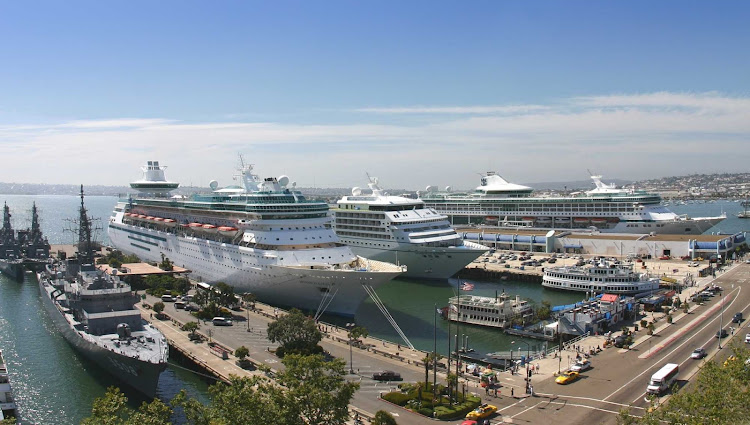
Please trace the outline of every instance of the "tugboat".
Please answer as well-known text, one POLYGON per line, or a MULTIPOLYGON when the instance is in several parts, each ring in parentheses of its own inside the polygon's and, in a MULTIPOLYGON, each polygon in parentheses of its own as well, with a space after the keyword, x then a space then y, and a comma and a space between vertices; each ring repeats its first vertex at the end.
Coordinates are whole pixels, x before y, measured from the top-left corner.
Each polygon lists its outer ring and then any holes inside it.
POLYGON ((8 371, 3 356, 2 350, 0 350, 0 422, 6 419, 17 417, 17 413, 15 401, 14 402, 8 371))
POLYGON ((21 257, 21 245, 16 238, 10 220, 11 216, 7 202, 4 206, 4 212, 3 225, 0 231, 0 272, 18 281, 22 281, 24 273, 23 261, 21 257))
POLYGON ((140 312, 134 306, 139 300, 129 285, 119 279, 116 273, 108 274, 96 268, 94 261, 94 244, 92 240, 92 226, 83 201, 83 187, 81 187, 81 202, 79 218, 77 222, 79 240, 77 248, 77 256, 55 264, 49 263, 44 272, 38 273, 40 290, 44 305, 55 324, 65 338, 77 351, 124 383, 150 397, 154 397, 160 373, 166 368, 168 357, 168 344, 163 334, 142 319, 140 312))

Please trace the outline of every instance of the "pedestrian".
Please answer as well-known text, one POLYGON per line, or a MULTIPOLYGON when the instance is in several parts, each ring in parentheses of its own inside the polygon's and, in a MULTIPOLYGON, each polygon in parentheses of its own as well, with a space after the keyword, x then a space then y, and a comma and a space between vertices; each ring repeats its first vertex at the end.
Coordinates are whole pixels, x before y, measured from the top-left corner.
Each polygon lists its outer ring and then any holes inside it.
POLYGON ((514 388, 511 388, 511 397, 514 397, 514 388))

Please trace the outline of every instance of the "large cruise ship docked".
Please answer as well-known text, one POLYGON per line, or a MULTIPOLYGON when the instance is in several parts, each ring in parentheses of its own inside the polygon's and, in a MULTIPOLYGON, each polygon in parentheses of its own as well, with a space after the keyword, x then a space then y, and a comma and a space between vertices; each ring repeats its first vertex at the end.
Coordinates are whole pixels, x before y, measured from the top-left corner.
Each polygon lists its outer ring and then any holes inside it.
POLYGON ((346 196, 337 202, 337 207, 334 211, 334 229, 339 238, 357 254, 367 258, 408 266, 405 276, 417 278, 446 279, 452 276, 489 249, 473 242, 464 242, 451 226, 446 216, 426 207, 422 201, 398 196, 390 196, 379 187, 377 178, 368 176, 371 194, 363 194, 360 188, 352 188, 352 196, 346 196))
POLYGON ((532 188, 508 182, 494 172, 487 172, 473 193, 427 192, 420 195, 426 206, 450 217, 451 224, 481 224, 507 226, 520 226, 545 229, 591 230, 593 226, 601 232, 648 234, 701 234, 725 219, 726 215, 713 217, 693 218, 675 214, 664 206, 659 195, 639 190, 618 188, 603 183, 600 176, 591 176, 596 187, 592 190, 567 196, 534 196, 532 188))
POLYGON ((217 182, 211 182, 212 193, 194 195, 188 198, 167 195, 175 186, 166 180, 163 167, 156 161, 149 161, 143 169, 143 178, 132 187, 140 191, 139 196, 118 202, 109 222, 108 235, 115 248, 150 261, 161 261, 162 253, 177 265, 192 270, 194 278, 211 282, 224 282, 234 287, 237 292, 252 292, 260 300, 274 305, 295 307, 310 311, 352 316, 369 291, 405 272, 405 267, 357 256, 333 232, 327 203, 308 200, 290 184, 287 176, 261 179, 252 172, 252 165, 241 164, 240 175, 242 186, 219 189, 217 182))

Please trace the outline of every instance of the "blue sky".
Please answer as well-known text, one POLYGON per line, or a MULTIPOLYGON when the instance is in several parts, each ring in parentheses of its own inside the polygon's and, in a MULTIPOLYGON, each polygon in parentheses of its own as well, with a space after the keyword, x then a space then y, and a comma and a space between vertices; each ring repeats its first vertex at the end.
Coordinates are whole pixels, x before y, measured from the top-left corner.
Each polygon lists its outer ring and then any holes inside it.
POLYGON ((517 182, 585 179, 587 168, 614 178, 635 179, 694 172, 747 171, 747 146, 750 134, 750 2, 615 2, 426 1, 172 2, 39 2, 0 3, 0 154, 6 159, 2 181, 124 184, 138 176, 138 167, 149 158, 168 164, 171 179, 202 184, 213 178, 229 183, 237 152, 247 155, 261 175, 288 174, 302 186, 362 186, 365 170, 380 177, 385 187, 419 188, 431 184, 467 188, 477 185, 477 173, 492 169, 517 182), (47 164, 43 171, 27 165, 29 160, 47 164))

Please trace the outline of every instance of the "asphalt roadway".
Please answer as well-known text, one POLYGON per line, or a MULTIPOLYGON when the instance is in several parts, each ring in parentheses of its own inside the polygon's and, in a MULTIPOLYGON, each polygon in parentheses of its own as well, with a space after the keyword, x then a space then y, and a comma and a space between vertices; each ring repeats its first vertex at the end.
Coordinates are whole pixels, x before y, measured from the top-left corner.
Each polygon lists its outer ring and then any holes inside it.
MULTIPOLYGON (((735 312, 743 312, 746 319, 750 313, 750 265, 740 264, 716 279, 714 283, 724 288, 721 296, 716 296, 676 324, 663 329, 655 336, 631 350, 609 349, 592 358, 593 368, 582 373, 579 380, 567 385, 555 384, 553 377, 534 384, 535 396, 521 400, 502 400, 498 402, 502 416, 498 416, 493 422, 519 423, 594 424, 614 424, 620 410, 629 406, 631 414, 641 415, 650 405, 646 397, 646 387, 651 376, 666 363, 679 363, 678 385, 685 385, 697 372, 702 361, 724 360, 732 352, 727 346, 734 337, 743 343, 746 333, 750 332, 746 320, 739 325, 730 322, 735 312), (708 350, 708 357, 702 360, 690 359, 691 352, 699 346, 708 350), (721 340, 722 350, 717 349, 719 342, 715 335, 721 326, 730 336, 721 340), (725 296, 724 308, 717 306, 725 296), (730 327, 735 327, 733 336, 730 327)), ((661 404, 668 398, 667 394, 660 398, 661 404)))
MULTIPOLYGON (((564 386, 556 384, 553 376, 532 377, 535 395, 531 397, 522 396, 522 379, 517 375, 506 379, 498 397, 488 396, 472 382, 468 382, 469 390, 480 393, 485 400, 499 408, 498 414, 491 418, 492 423, 561 424, 614 424, 620 409, 629 407, 632 414, 641 415, 649 405, 645 392, 650 376, 666 363, 679 363, 678 384, 683 385, 695 374, 702 361, 710 361, 716 354, 721 361, 731 353, 729 349, 718 350, 718 341, 715 336, 720 324, 731 336, 721 340, 722 347, 728 345, 733 336, 743 341, 746 333, 750 332, 746 321, 732 334, 729 326, 738 327, 730 321, 735 312, 743 312, 745 318, 750 317, 750 265, 740 264, 716 279, 715 284, 723 287, 724 291, 674 324, 658 331, 656 335, 631 350, 607 349, 592 358, 593 368, 583 373, 578 381, 564 386), (704 347, 709 354, 705 360, 692 360, 689 355, 697 347, 704 347), (721 299, 725 299, 724 308, 718 306, 721 299), (514 389, 515 397, 510 397, 510 388, 514 389)), ((352 404, 370 414, 382 409, 391 412, 402 425, 435 423, 434 421, 406 411, 379 399, 377 395, 395 388, 398 383, 383 383, 372 380, 372 373, 384 370, 392 370, 401 374, 405 382, 422 381, 424 377, 424 368, 356 348, 351 351, 353 373, 346 378, 360 383, 360 390, 355 394, 352 404)), ((244 345, 249 348, 251 359, 277 369, 282 367, 278 358, 267 350, 276 347, 266 339, 266 328, 273 319, 260 314, 243 312, 236 313, 234 327, 218 327, 208 322, 202 323, 200 331, 205 335, 210 330, 211 338, 232 349, 244 345)), ((332 355, 346 360, 349 367, 350 350, 347 344, 326 337, 320 344, 332 355)), ((170 302, 164 312, 182 322, 196 319, 183 310, 176 310, 170 302)), ((156 298, 149 297, 148 303, 156 302, 156 298)), ((445 378, 438 375, 438 381, 443 382, 445 378)), ((665 401, 669 394, 661 397, 661 402, 665 401)))

